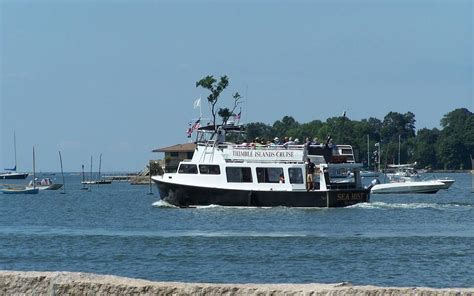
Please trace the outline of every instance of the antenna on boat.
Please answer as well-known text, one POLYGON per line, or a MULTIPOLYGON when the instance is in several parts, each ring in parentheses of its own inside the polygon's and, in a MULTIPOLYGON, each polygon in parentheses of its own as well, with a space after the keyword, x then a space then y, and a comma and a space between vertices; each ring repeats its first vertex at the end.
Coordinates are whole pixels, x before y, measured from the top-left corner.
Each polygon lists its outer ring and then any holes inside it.
POLYGON ((61 194, 65 194, 66 192, 66 188, 65 190, 66 185, 65 184, 65 180, 64 176, 63 167, 62 158, 61 151, 58 151, 59 153, 60 164, 61 168, 61 172, 63 183, 63 192, 62 190, 61 194))

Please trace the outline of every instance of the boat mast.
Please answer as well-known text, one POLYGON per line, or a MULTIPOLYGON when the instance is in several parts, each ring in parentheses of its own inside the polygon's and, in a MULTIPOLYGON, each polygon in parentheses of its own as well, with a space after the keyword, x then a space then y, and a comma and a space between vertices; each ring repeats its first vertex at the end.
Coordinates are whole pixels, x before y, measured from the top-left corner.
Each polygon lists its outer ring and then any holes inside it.
POLYGON ((33 189, 36 189, 36 184, 35 169, 35 150, 33 145, 33 189))
POLYGON ((85 177, 84 164, 82 164, 82 183, 81 181, 82 185, 82 190, 85 190, 86 189, 85 184, 85 177))
POLYGON ((370 153, 369 138, 369 134, 367 134, 367 169, 370 170, 370 153))
POLYGON ((14 165, 15 163, 14 167, 14 171, 16 171, 17 167, 17 159, 16 144, 16 133, 14 130, 14 165))
POLYGON ((61 151, 57 151, 59 152, 60 163, 61 169, 62 178, 63 182, 63 190, 62 194, 65 194, 66 193, 65 184, 65 180, 63 171, 63 167, 62 158, 61 151))
POLYGON ((97 185, 99 186, 101 178, 101 164, 102 152, 99 157, 99 165, 98 176, 98 180, 97 185))
POLYGON ((400 166, 400 146, 401 140, 401 136, 399 133, 399 137, 398 150, 398 163, 400 166))
POLYGON ((89 187, 89 191, 91 191, 92 179, 92 155, 91 155, 90 170, 90 180, 89 187))

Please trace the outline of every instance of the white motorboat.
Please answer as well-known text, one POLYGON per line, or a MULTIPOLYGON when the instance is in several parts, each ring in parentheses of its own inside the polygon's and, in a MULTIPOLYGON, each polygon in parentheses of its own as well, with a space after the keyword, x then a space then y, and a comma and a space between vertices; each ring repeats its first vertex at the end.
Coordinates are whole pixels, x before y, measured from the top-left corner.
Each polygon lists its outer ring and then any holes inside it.
POLYGON ((451 187, 451 186, 455 181, 455 180, 447 178, 443 178, 445 179, 437 179, 435 180, 443 183, 446 185, 441 189, 447 189, 451 187))
MULTIPOLYGON (((415 168, 416 162, 412 164, 388 165, 389 172, 385 174, 388 178, 390 183, 395 183, 393 184, 402 183, 410 183, 431 182, 436 181, 444 184, 440 189, 447 189, 456 181, 450 178, 436 179, 423 179, 419 173, 415 168)), ((420 188, 424 185, 418 184, 420 188)), ((430 183, 426 183, 429 188, 430 183)), ((433 185, 434 188, 437 187, 433 185)))
POLYGON ((397 194, 420 193, 436 193, 441 189, 445 189, 445 184, 437 180, 431 180, 429 181, 411 181, 393 182, 381 184, 374 185, 371 189, 371 193, 376 194, 390 194, 392 193, 397 194))

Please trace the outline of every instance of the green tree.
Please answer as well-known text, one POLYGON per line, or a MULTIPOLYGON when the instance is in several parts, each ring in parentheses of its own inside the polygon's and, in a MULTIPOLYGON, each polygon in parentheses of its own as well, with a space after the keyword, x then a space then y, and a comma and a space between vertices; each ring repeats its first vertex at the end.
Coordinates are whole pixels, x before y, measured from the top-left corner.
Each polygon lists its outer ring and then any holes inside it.
POLYGON ((246 129, 247 137, 250 140, 257 138, 255 137, 263 138, 269 140, 273 139, 274 135, 273 128, 270 126, 264 123, 258 122, 254 123, 250 123, 246 125, 246 129))
POLYGON ((433 169, 438 167, 438 162, 435 149, 438 139, 440 135, 440 131, 437 129, 430 130, 425 128, 418 131, 414 145, 414 151, 413 155, 411 159, 412 162, 417 162, 419 167, 433 169))
POLYGON ((240 102, 241 96, 237 91, 233 96, 234 104, 232 109, 226 108, 221 108, 218 110, 216 110, 218 101, 221 94, 227 87, 229 84, 229 80, 227 76, 221 76, 219 82, 212 76, 209 75, 196 82, 196 87, 201 87, 210 91, 210 93, 207 98, 208 101, 211 106, 211 112, 213 120, 213 125, 215 129, 217 128, 216 123, 216 115, 221 116, 223 120, 223 124, 227 122, 228 118, 233 115, 233 113, 240 102))
POLYGON ((437 157, 444 169, 462 169, 470 167, 470 154, 473 154, 474 140, 474 114, 465 108, 459 108, 448 113, 442 118, 440 123, 443 128, 437 144, 437 157))
POLYGON ((300 127, 299 123, 292 117, 290 116, 284 116, 281 121, 279 120, 275 122, 274 122, 273 126, 272 126, 276 136, 282 137, 287 136, 296 136, 294 135, 290 135, 289 132, 290 130, 294 130, 300 127))

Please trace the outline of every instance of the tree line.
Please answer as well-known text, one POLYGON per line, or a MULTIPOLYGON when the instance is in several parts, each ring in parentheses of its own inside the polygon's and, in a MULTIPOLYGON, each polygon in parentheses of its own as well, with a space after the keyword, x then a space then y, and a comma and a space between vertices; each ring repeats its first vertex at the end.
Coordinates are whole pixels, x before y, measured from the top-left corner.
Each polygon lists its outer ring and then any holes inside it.
POLYGON ((353 146, 356 160, 370 166, 372 169, 377 161, 377 145, 380 145, 380 161, 382 168, 388 164, 407 163, 417 163, 417 167, 429 169, 460 170, 471 168, 471 154, 474 158, 474 114, 465 108, 458 108, 444 115, 440 122, 441 129, 436 128, 430 129, 424 128, 417 131, 415 124, 415 114, 408 112, 404 114, 396 112, 389 112, 382 120, 372 117, 358 121, 342 116, 329 118, 325 121, 317 120, 306 123, 300 123, 290 116, 285 116, 271 125, 260 122, 254 122, 246 124, 247 135, 250 140, 257 137, 270 140, 276 137, 282 138, 286 136, 300 139, 300 143, 307 138, 312 139, 317 138, 323 143, 330 136, 335 144, 349 144, 353 146))
MULTIPOLYGON (((430 129, 424 128, 417 131, 415 124, 415 114, 411 112, 403 114, 396 112, 389 112, 382 120, 372 117, 358 121, 349 119, 344 112, 343 116, 329 118, 324 122, 317 119, 307 123, 300 123, 290 116, 285 116, 271 125, 260 122, 253 122, 246 125, 248 139, 256 138, 270 140, 276 137, 289 137, 298 138, 302 143, 306 138, 313 139, 317 137, 322 143, 330 136, 335 144, 351 144, 357 161, 367 164, 373 169, 375 162, 380 160, 382 168, 388 164, 407 163, 417 163, 418 168, 453 170, 463 170, 471 168, 471 155, 474 156, 474 117, 472 112, 465 108, 459 108, 445 114, 440 121, 441 129, 434 128, 430 129), (380 153, 373 152, 380 148, 380 153)), ((216 119, 217 115, 222 118, 222 123, 226 122, 234 113, 242 98, 238 92, 232 95, 233 104, 231 108, 216 108, 221 94, 229 84, 228 76, 222 76, 219 80, 210 74, 196 82, 196 87, 200 87, 210 92, 207 99, 210 106, 213 119, 212 123, 217 130, 218 123, 216 119)))

